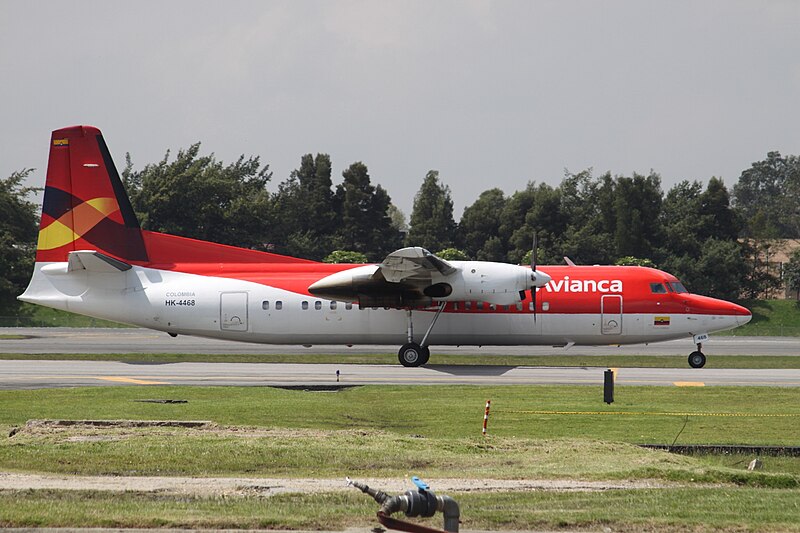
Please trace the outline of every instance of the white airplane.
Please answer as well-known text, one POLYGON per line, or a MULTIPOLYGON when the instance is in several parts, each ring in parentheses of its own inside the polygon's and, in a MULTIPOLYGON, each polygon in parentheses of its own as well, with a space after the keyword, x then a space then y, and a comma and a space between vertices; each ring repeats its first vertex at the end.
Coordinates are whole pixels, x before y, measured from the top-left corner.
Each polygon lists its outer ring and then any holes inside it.
POLYGON ((402 345, 397 356, 404 366, 419 366, 429 361, 429 345, 547 345, 558 346, 645 343, 683 338, 691 339, 697 348, 689 357, 690 366, 702 367, 707 359, 700 349, 710 333, 743 325, 751 319, 750 311, 733 303, 689 293, 674 276, 656 269, 612 266, 525 266, 479 261, 446 261, 417 246, 390 253, 382 263, 365 265, 328 264, 141 230, 100 130, 90 126, 74 126, 53 131, 34 273, 22 301, 169 333, 270 344, 365 344, 402 345))

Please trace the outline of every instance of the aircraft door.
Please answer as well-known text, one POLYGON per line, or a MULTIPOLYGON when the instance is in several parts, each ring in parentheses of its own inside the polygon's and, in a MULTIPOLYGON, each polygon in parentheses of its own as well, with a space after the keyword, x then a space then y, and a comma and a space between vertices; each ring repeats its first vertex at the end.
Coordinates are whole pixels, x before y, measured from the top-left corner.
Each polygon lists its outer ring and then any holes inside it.
POLYGON ((621 295, 603 295, 601 298, 601 333, 607 335, 619 335, 622 333, 623 303, 621 295))
POLYGON ((228 293, 220 293, 220 326, 223 331, 248 331, 248 294, 245 292, 230 292, 228 293))

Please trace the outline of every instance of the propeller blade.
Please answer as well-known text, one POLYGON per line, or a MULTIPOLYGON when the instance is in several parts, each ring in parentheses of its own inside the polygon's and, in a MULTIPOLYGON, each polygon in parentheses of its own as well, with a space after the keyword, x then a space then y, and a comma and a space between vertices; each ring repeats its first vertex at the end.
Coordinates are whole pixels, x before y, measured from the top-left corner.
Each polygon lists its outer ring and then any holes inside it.
POLYGON ((533 308, 533 314, 534 322, 537 322, 537 304, 536 275, 537 258, 538 240, 538 236, 536 231, 533 231, 533 237, 531 255, 531 270, 532 282, 534 282, 531 287, 531 297, 533 308))

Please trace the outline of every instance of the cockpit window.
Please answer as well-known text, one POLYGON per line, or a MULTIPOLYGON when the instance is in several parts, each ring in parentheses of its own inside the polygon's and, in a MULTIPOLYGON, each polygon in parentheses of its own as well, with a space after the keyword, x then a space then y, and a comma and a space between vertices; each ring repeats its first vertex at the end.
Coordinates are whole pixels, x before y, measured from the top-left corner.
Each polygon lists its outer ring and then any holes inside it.
POLYGON ((679 282, 670 282, 670 286, 672 290, 676 293, 688 293, 687 289, 684 287, 682 283, 678 281, 679 282))
POLYGON ((650 286, 651 288, 651 292, 655 294, 666 294, 667 290, 663 283, 651 283, 650 286))

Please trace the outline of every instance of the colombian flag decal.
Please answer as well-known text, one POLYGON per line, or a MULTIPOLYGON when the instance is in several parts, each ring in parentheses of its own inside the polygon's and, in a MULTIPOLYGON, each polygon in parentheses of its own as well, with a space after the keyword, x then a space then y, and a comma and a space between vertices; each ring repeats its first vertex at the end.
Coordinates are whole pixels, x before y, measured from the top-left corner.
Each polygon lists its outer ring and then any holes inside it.
POLYGON ((669 326, 670 324, 670 317, 668 316, 657 316, 655 317, 654 318, 654 326, 669 326))

